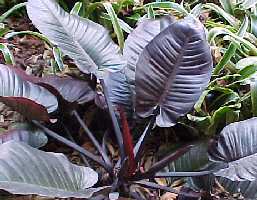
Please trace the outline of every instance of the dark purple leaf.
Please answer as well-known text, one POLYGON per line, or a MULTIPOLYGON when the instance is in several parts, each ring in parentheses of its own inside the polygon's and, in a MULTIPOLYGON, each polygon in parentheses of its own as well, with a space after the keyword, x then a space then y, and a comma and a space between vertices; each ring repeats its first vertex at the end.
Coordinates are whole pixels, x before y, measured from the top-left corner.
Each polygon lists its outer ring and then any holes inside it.
POLYGON ((128 114, 134 111, 132 109, 135 96, 135 77, 136 63, 140 54, 141 54, 144 48, 161 30, 161 26, 165 27, 173 22, 173 17, 167 16, 161 19, 157 20, 153 20, 145 19, 141 21, 138 25, 129 35, 125 42, 123 53, 123 58, 127 61, 127 65, 124 68, 120 67, 118 68, 113 66, 114 70, 106 72, 104 77, 106 84, 109 89, 109 95, 111 102, 115 105, 122 105, 126 110, 128 114))
POLYGON ((12 69, 4 65, 0 65, 0 101, 6 104, 6 105, 19 112, 28 118, 31 119, 47 121, 49 119, 48 114, 54 112, 58 107, 58 103, 56 97, 44 88, 22 79, 22 78, 15 73, 12 69))
POLYGON ((30 126, 32 125, 26 124, 15 124, 17 125, 10 130, 0 133, 0 144, 2 144, 11 140, 13 140, 19 142, 23 142, 28 144, 33 147, 38 148, 44 146, 48 141, 48 139, 44 132, 37 128, 30 126))
POLYGON ((233 123, 225 127, 216 141, 212 143, 209 149, 209 158, 216 164, 224 163, 228 164, 228 168, 222 169, 215 173, 217 179, 222 186, 228 191, 232 193, 240 193, 247 199, 256 199, 257 197, 256 190, 257 192, 257 163, 257 136, 256 138, 257 130, 257 118, 252 118, 247 120, 233 123))
POLYGON ((160 113, 156 119, 157 126, 166 127, 173 126, 178 118, 190 111, 200 96, 210 79, 212 68, 212 58, 209 46, 206 40, 205 32, 202 24, 194 19, 188 18, 172 24, 159 34, 146 46, 137 63, 136 76, 136 111, 139 116, 143 117, 147 117, 151 115, 156 106, 160 106, 160 113))
MULTIPOLYGON (((207 150, 208 146, 208 141, 204 141, 197 143, 192 146, 189 151, 188 151, 184 154, 174 161, 169 163, 168 168, 168 170, 173 172, 193 171, 198 171, 203 169, 208 163, 208 161, 209 163, 207 150)), ((172 150, 167 149, 167 151, 171 151, 172 150)))
POLYGON ((179 194, 177 198, 177 200, 197 200, 201 199, 201 193, 193 191, 192 189, 186 187, 182 187, 179 194))
POLYGON ((45 77, 40 79, 39 82, 42 82, 51 86, 55 88, 64 99, 69 102, 76 102, 80 104, 83 104, 90 101, 94 100, 95 96, 95 92, 93 90, 86 81, 78 80, 75 79, 70 77, 47 76, 45 77))
MULTIPOLYGON (((212 179, 210 178, 214 175, 209 174, 211 170, 211 169, 207 168, 209 162, 208 155, 208 141, 200 141, 202 142, 197 142, 190 150, 173 162, 169 163, 168 167, 163 171, 164 173, 168 171, 171 172, 195 172, 200 171, 203 175, 204 171, 208 173, 204 176, 196 176, 188 178, 186 180, 189 184, 194 186, 194 188, 200 189, 198 188, 209 190, 212 186, 212 179)), ((166 179, 167 183, 171 184, 178 179, 172 178, 168 178, 166 179)), ((167 151, 171 151, 169 147, 168 147, 167 151)))
POLYGON ((218 177, 217 180, 226 190, 232 194, 237 193, 241 193, 245 199, 256 199, 257 197, 257 192, 256 194, 257 188, 257 180, 253 181, 241 181, 243 182, 232 181, 228 179, 220 177, 218 177))
POLYGON ((114 105, 118 105, 124 107, 127 112, 131 112, 132 109, 133 111, 132 104, 132 99, 130 87, 126 78, 126 76, 123 69, 115 71, 108 71, 106 70, 104 78, 105 83, 108 88, 108 95, 110 99, 110 100, 114 105))
POLYGON ((89 199, 94 193, 99 191, 105 188, 91 188, 98 180, 98 174, 92 169, 87 167, 83 167, 70 163, 67 157, 62 154, 40 151, 22 142, 10 141, 0 145, 0 189, 8 192, 12 194, 29 195, 35 195, 52 198, 56 197, 66 199, 73 197, 85 199, 89 199))
POLYGON ((45 107, 29 99, 22 97, 0 97, 0 101, 9 107, 25 116, 27 119, 31 120, 44 121, 48 122, 49 120, 49 116, 47 111, 45 107))
POLYGON ((72 103, 75 102, 81 104, 94 100, 95 96, 95 93, 87 81, 78 80, 71 77, 61 77, 54 75, 49 75, 42 78, 31 75, 26 74, 25 71, 22 70, 18 68, 9 66, 11 67, 10 68, 24 80, 40 85, 51 91, 53 94, 57 93, 59 93, 55 95, 61 95, 63 99, 64 99, 68 102, 72 103), (53 89, 53 91, 50 90, 53 89))
POLYGON ((9 68, 19 76, 22 80, 30 82, 35 84, 39 82, 40 78, 41 77, 35 77, 37 76, 27 74, 25 71, 18 67, 13 66, 9 65, 8 66, 9 68))
POLYGON ((257 130, 257 118, 252 118, 247 120, 233 123, 225 127, 218 138, 215 143, 210 146, 209 151, 209 156, 210 160, 218 164, 228 164, 228 167, 217 171, 215 174, 217 176, 222 177, 235 181, 239 182, 244 181, 255 181, 257 177, 257 136, 256 138, 257 130))
POLYGON ((94 100, 96 105, 100 108, 106 110, 107 108, 107 106, 104 95, 102 92, 96 92, 95 99, 96 100, 94 100))
POLYGON ((159 161, 154 164, 149 170, 142 174, 138 174, 138 178, 140 179, 147 178, 153 178, 157 172, 161 171, 164 168, 170 163, 178 159, 182 156, 187 152, 189 151, 192 146, 188 145, 190 146, 186 146, 179 149, 175 152, 165 157, 159 161))
POLYGON ((140 55, 145 47, 154 37, 160 33, 162 29, 167 27, 169 25, 174 22, 174 20, 171 16, 167 16, 157 20, 149 19, 144 19, 140 21, 139 22, 137 26, 128 36, 125 42, 124 46, 123 55, 125 60, 127 60, 127 67, 125 68, 125 72, 128 78, 130 84, 134 85, 135 83, 135 78, 136 64, 140 55))

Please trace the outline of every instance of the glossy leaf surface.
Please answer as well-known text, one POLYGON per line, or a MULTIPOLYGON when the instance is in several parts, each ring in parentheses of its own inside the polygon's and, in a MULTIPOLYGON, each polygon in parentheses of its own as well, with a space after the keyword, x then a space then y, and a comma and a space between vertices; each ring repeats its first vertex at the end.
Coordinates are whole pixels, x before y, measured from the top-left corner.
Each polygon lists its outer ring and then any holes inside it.
POLYGON ((74 60, 81 71, 85 73, 97 73, 97 70, 108 67, 122 65, 123 63, 119 54, 119 48, 111 39, 108 32, 104 27, 89 20, 75 15, 71 15, 63 10, 54 0, 29 0, 27 6, 27 12, 34 25, 38 28, 40 32, 46 35, 52 43, 58 45, 64 53, 68 55, 74 60))
POLYGON ((48 113, 54 112, 58 107, 58 103, 56 97, 44 88, 22 79, 15 71, 8 67, 4 65, 0 65, 0 100, 8 106, 19 112, 24 115, 30 119, 35 119, 44 121, 48 119, 48 113))
POLYGON ((124 107, 126 111, 130 111, 133 110, 132 107, 132 100, 131 95, 132 95, 129 83, 128 82, 126 76, 123 69, 120 70, 112 71, 106 71, 104 77, 105 84, 108 86, 108 93, 110 100, 114 105, 118 105, 124 107))
POLYGON ((217 163, 228 163, 228 167, 220 170, 214 174, 217 176, 224 177, 233 181, 252 181, 256 180, 257 174, 257 139, 256 135, 257 131, 256 122, 257 124, 257 118, 252 118, 247 120, 233 123, 225 127, 222 131, 218 139, 214 145, 209 150, 210 161, 211 160, 217 163))
POLYGON ((71 102, 76 102, 80 104, 82 104, 93 100, 95 96, 95 93, 91 87, 90 87, 88 82, 86 81, 79 80, 69 77, 48 76, 41 78, 41 79, 37 81, 39 82, 43 81, 42 82, 51 86, 55 88, 66 101, 71 102))
POLYGON ((157 117, 156 121, 158 126, 165 127, 173 126, 178 118, 190 111, 200 96, 202 92, 207 85, 210 79, 212 68, 212 59, 209 46, 205 38, 205 33, 202 24, 199 22, 189 18, 176 22, 169 26, 152 40, 145 48, 140 57, 137 63, 136 78, 136 110, 138 115, 142 117, 147 117, 151 115, 156 106, 160 106, 160 113, 157 117))
POLYGON ((35 148, 38 148, 44 146, 48 141, 48 139, 44 132, 39 129, 35 128, 28 124, 16 124, 12 129, 4 132, 0 133, 0 144, 2 144, 12 140, 12 141, 23 142, 35 148))
POLYGON ((160 31, 175 21, 174 20, 171 16, 166 16, 161 19, 157 20, 147 19, 140 20, 137 26, 128 36, 125 42, 125 44, 123 52, 124 59, 128 61, 126 69, 125 67, 125 72, 128 78, 130 84, 135 84, 135 78, 136 64, 140 55, 145 47, 154 37, 160 33, 160 31))
POLYGON ((99 191, 99 188, 90 188, 98 181, 98 176, 96 172, 90 168, 78 166, 71 163, 68 160, 63 154, 51 153, 47 153, 33 148, 21 142, 11 141, 0 145, 0 188, 14 194, 36 194, 42 196, 65 198, 71 197, 82 198, 88 198, 92 196, 94 192, 99 191))

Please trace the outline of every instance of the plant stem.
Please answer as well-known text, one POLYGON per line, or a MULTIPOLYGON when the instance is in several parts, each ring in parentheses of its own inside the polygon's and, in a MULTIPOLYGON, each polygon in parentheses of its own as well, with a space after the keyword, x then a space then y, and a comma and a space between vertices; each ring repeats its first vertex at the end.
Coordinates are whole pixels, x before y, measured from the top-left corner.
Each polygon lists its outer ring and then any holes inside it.
POLYGON ((164 186, 156 184, 156 183, 145 181, 137 181, 132 183, 137 184, 144 187, 154 189, 158 189, 173 193, 178 194, 179 194, 179 191, 176 190, 169 187, 164 186))
POLYGON ((157 178, 162 178, 177 177, 196 177, 208 175, 213 173, 213 171, 202 171, 198 172, 165 172, 167 173, 163 172, 157 173, 154 175, 150 177, 153 178, 151 177, 157 178))
POLYGON ((103 88, 103 90, 106 101, 109 111, 111 119, 113 124, 114 130, 118 144, 120 152, 121 160, 123 161, 125 159, 125 155, 124 144, 122 135, 117 118, 114 111, 113 107, 108 95, 108 89, 105 84, 103 79, 101 79, 100 82, 103 88))
POLYGON ((87 157, 94 161, 105 168, 107 172, 111 173, 113 171, 110 171, 109 167, 106 165, 102 159, 88 151, 76 144, 63 137, 52 131, 43 125, 41 124, 37 121, 33 120, 32 122, 37 126, 43 130, 48 136, 52 137, 57 140, 68 146, 81 153, 87 157))
POLYGON ((137 162, 139 162, 139 160, 141 157, 142 152, 144 147, 146 137, 149 136, 152 130, 155 123, 156 117, 159 111, 159 107, 157 107, 154 112, 150 120, 143 133, 136 144, 134 148, 135 160, 137 162))
POLYGON ((108 134, 108 132, 107 130, 104 134, 102 142, 102 148, 105 153, 106 154, 107 154, 107 150, 106 146, 108 134))
POLYGON ((168 165, 170 163, 176 160, 187 152, 191 149, 192 145, 189 145, 184 147, 178 149, 178 150, 173 153, 169 155, 157 162, 152 165, 149 170, 142 174, 141 173, 142 177, 149 176, 154 176, 154 174, 158 172, 168 165))
MULTIPOLYGON (((71 141, 75 143, 75 141, 72 135, 66 126, 62 123, 61 123, 67 135, 71 141)), ((81 153, 80 154, 80 155, 83 161, 87 167, 90 167, 90 165, 85 156, 81 153)))
POLYGON ((76 118, 87 135, 98 151, 102 157, 106 164, 111 170, 112 166, 111 162, 107 155, 102 148, 97 140, 84 122, 80 117, 76 110, 72 111, 72 113, 76 118))
MULTIPOLYGON (((135 162, 138 163, 141 157, 141 155, 143 151, 144 146, 146 137, 149 135, 150 135, 152 129, 155 123, 156 117, 159 111, 159 107, 157 107, 154 112, 153 115, 150 120, 143 133, 136 144, 134 148, 135 162)), ((125 159, 122 163, 121 160, 122 159, 119 159, 115 166, 115 168, 119 168, 120 166, 120 171, 121 173, 124 172, 126 165, 125 159)))

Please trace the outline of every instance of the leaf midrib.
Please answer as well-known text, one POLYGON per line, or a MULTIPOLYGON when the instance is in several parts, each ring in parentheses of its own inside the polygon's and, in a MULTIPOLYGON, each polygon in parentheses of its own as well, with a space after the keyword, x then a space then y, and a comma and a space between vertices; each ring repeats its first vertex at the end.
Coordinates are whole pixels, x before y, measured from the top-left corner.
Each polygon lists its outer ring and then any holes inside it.
MULTIPOLYGON (((41 0, 41 2, 43 2, 43 3, 50 12, 53 17, 55 18, 65 31, 68 36, 70 36, 71 40, 73 40, 78 48, 82 51, 84 56, 90 60, 92 64, 93 63, 96 66, 93 66, 97 68, 95 69, 98 69, 98 65, 95 62, 90 56, 90 55, 86 53, 85 49, 83 48, 82 47, 78 41, 73 37, 65 27, 66 26, 62 23, 63 22, 59 20, 58 16, 56 16, 44 1, 41 0)), ((60 12, 61 11, 57 12, 60 13, 60 12)), ((63 12, 67 13, 64 11, 63 11, 63 12)), ((90 69, 92 67, 91 65, 90 69)), ((75 17, 74 15, 73 17, 75 17)))
MULTIPOLYGON (((186 38, 186 41, 184 43, 181 47, 181 50, 178 56, 178 58, 174 64, 174 72, 171 73, 165 85, 163 94, 160 97, 159 102, 158 100, 158 104, 162 109, 162 106, 165 102, 165 100, 168 95, 169 88, 171 88, 173 84, 176 79, 176 76, 179 71, 179 67, 175 67, 178 66, 180 66, 181 60, 182 60, 187 47, 190 40, 187 36, 186 38)), ((192 36, 191 34, 190 39, 192 36)))

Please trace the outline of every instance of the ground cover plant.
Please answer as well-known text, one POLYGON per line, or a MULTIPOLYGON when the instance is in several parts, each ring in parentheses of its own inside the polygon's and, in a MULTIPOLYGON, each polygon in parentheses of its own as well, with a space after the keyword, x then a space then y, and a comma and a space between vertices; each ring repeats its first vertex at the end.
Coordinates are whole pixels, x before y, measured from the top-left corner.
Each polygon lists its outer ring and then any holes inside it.
POLYGON ((2 57, 0 67, 0 101, 3 107, 0 139, 0 189, 12 194, 27 195, 36 195, 54 198, 114 199, 125 197, 135 199, 188 199, 216 199, 219 195, 238 194, 241 198, 256 199, 256 116, 256 58, 257 54, 256 39, 256 2, 247 0, 238 2, 227 1, 211 2, 134 2, 130 1, 106 2, 73 2, 49 0, 29 0, 25 2, 14 2, 13 7, 2 14, 0 18, 0 48, 2 57), (62 149, 56 153, 49 152, 52 146, 66 146, 79 153, 80 161, 74 165, 62 149), (10 18, 16 15, 27 16, 31 23, 25 28, 10 27, 10 18), (28 51, 28 57, 21 60, 19 54, 28 51), (13 114, 9 119, 4 109, 13 114), (153 156, 147 155, 153 148, 153 156))

